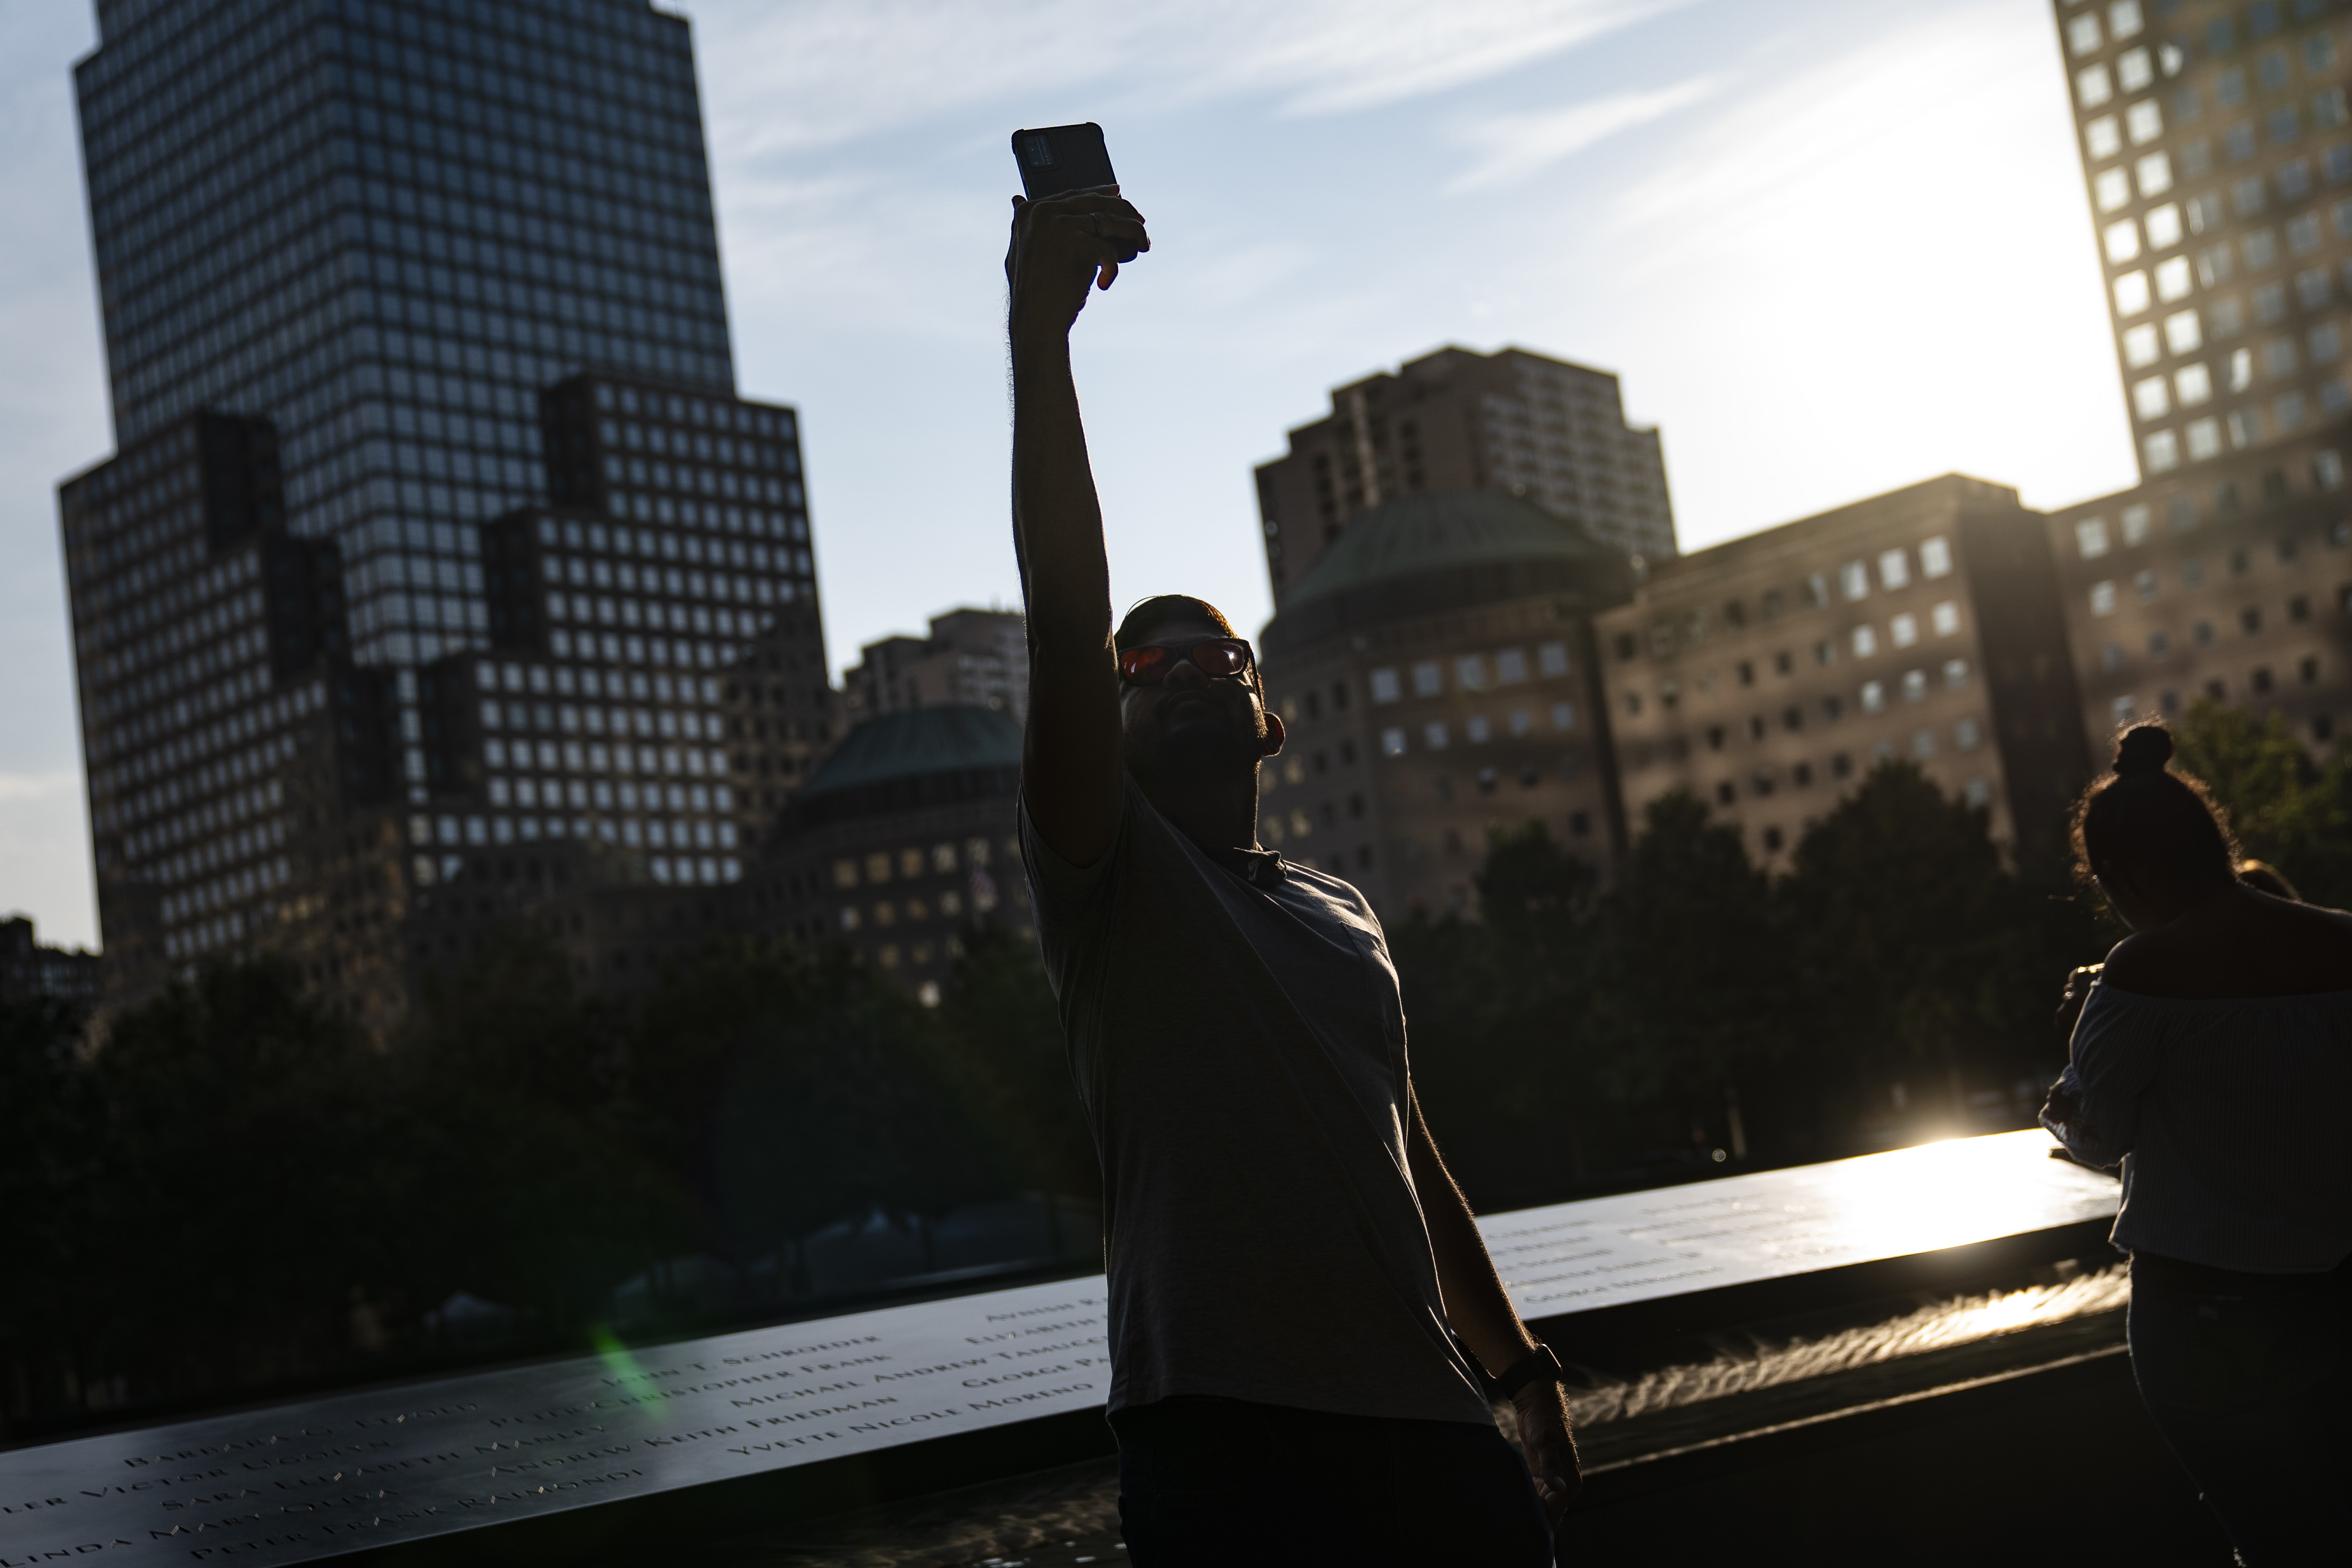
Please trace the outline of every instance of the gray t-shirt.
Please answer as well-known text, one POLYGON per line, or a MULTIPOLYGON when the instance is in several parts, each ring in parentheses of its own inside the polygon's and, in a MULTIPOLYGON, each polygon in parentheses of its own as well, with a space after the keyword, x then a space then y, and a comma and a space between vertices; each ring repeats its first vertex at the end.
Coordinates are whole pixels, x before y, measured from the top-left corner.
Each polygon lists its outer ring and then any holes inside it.
POLYGON ((1214 1395, 1344 1414, 1488 1423, 1492 1415, 1444 1321, 1431 1247, 1406 1160, 1407 1058, 1400 990, 1377 917, 1353 886, 1268 852, 1206 851, 1161 817, 1129 778, 1114 845, 1093 867, 1074 868, 1042 843, 1023 807, 1020 825, 1043 952, 1104 1173, 1113 1410, 1178 1395, 1214 1395))

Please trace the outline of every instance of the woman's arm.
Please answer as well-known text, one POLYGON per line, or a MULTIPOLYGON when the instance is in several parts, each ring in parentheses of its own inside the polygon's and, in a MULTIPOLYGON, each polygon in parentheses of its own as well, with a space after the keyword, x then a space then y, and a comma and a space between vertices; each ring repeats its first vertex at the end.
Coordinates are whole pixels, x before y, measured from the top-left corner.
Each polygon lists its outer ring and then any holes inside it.
POLYGON ((2070 1064, 2052 1090, 2040 1120, 2077 1158, 2099 1167, 2116 1165, 2136 1145, 2140 1097, 2155 1076, 2159 1058, 2158 1042, 2150 1037, 2143 1002, 2119 1000, 2103 977, 2092 986, 2074 1034, 2070 1064))

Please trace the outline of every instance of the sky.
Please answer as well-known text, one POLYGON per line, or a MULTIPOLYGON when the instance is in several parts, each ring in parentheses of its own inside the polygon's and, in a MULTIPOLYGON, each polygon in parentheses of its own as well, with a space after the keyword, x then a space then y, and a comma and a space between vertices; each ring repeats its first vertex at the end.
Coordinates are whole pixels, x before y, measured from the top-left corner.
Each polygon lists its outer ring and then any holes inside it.
MULTIPOLYGON (((1630 418, 1660 426, 1680 542, 1694 549, 1949 470, 2016 485, 2030 506, 2061 506, 2136 479, 2053 26, 2044 0, 1168 0, 1146 6, 1027 0, 678 0, 694 24, 740 392, 801 408, 829 649, 837 670, 866 643, 957 605, 1019 603, 1005 510, 1008 414, 1002 317, 1013 128, 1095 120, 1156 243, 1078 322, 1075 351, 1119 605, 1160 590, 1201 594, 1251 627, 1271 612, 1250 471, 1328 407, 1328 389, 1444 345, 1519 346, 1620 373, 1630 418)), ((33 913, 45 941, 97 944, 54 485, 111 450, 68 68, 95 41, 80 0, 0 0, 0 910, 33 913)))

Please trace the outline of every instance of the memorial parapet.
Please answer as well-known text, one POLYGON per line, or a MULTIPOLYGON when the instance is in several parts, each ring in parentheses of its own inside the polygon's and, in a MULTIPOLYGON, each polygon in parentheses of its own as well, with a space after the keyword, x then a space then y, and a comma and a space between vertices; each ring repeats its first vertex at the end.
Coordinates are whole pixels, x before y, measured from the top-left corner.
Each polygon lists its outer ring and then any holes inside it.
MULTIPOLYGON (((110 1563, 303 1563, 363 1551, 398 1559, 571 1554, 564 1542, 680 1540, 795 1511, 818 1512, 1055 1462, 1107 1445, 1099 1413, 1109 1382, 1099 1276, 366 1391, 0 1453, 0 1568, 94 1556, 110 1563)), ((1515 1301, 1572 1357, 1582 1325, 1687 1317, 1706 1300, 1746 1301, 1836 1278, 1898 1278, 2020 1238, 2093 1237, 2116 1212, 2114 1182, 2048 1156, 2049 1139, 2035 1131, 1488 1216, 1480 1222, 1515 1301)))

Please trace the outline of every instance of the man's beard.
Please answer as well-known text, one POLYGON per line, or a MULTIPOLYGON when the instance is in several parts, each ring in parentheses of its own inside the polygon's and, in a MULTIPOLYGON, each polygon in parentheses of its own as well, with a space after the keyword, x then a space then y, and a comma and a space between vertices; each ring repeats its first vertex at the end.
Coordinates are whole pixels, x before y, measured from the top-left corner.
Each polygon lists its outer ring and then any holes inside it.
POLYGON ((1224 781, 1254 770, 1263 755, 1263 738, 1230 711, 1211 700, 1200 714, 1171 726, 1156 728, 1148 737, 1132 738, 1128 748, 1128 765, 1148 783, 1178 784, 1208 780, 1224 781))

